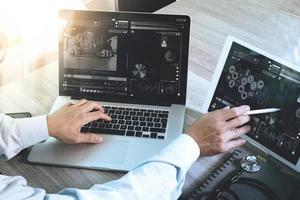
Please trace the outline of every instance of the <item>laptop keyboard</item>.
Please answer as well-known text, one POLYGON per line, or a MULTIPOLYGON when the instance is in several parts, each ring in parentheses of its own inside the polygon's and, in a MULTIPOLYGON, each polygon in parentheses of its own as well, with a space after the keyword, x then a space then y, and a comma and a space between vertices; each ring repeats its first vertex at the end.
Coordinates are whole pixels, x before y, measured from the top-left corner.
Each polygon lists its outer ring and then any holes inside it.
POLYGON ((92 122, 85 125, 81 128, 81 132, 96 133, 108 134, 124 136, 137 137, 157 139, 164 139, 166 131, 169 113, 169 111, 163 110, 147 109, 133 108, 117 107, 107 106, 103 106, 105 112, 113 119, 109 122, 102 120, 97 120, 92 122))

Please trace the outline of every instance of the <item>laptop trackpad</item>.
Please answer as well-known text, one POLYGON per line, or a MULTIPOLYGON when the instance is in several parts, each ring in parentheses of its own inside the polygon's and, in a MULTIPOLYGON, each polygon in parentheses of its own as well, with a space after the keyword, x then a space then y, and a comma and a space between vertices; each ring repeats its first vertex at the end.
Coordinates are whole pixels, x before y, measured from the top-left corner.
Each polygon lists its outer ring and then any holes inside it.
POLYGON ((85 150, 84 148, 84 153, 82 156, 82 160, 94 162, 111 163, 115 164, 119 164, 123 163, 127 154, 128 150, 128 146, 129 142, 124 141, 110 140, 104 140, 103 143, 95 145, 86 145, 85 150))

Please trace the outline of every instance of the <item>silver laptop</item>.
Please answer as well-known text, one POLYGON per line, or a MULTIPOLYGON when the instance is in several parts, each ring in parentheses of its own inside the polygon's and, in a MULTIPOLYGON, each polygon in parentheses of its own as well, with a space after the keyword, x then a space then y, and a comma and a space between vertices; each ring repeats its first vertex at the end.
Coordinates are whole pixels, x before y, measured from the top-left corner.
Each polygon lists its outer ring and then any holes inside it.
POLYGON ((80 131, 85 132, 90 132, 102 134, 104 139, 102 144, 92 145, 88 144, 68 145, 51 138, 45 142, 34 146, 31 151, 28 160, 35 163, 98 169, 128 171, 143 160, 157 153, 182 133, 184 120, 186 95, 190 21, 188 16, 145 14, 118 12, 80 11, 62 10, 60 14, 59 63, 59 94, 51 110, 51 114, 67 102, 75 102, 83 98, 100 102, 104 107, 106 113, 112 117, 112 122, 106 122, 99 120, 85 125, 80 131))
POLYGON ((251 124, 252 130, 244 136, 249 142, 263 151, 267 154, 272 156, 296 171, 300 173, 300 72, 299 68, 256 47, 238 39, 233 37, 228 37, 218 64, 215 71, 203 108, 203 112, 213 111, 227 106, 250 105, 252 109, 260 109, 273 107, 280 108, 281 111, 273 113, 251 116, 251 124))

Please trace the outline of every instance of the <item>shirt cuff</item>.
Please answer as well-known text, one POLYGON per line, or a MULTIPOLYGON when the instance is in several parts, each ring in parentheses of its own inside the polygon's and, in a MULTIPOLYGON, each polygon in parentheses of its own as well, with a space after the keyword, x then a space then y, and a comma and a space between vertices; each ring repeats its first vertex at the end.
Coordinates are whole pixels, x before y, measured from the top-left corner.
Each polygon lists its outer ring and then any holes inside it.
POLYGON ((40 142, 47 139, 49 136, 48 132, 46 115, 41 115, 43 116, 39 116, 30 118, 18 119, 17 123, 22 142, 22 149, 26 148, 32 145, 40 142))
POLYGON ((187 170, 190 168, 193 163, 197 160, 200 155, 200 149, 198 145, 193 138, 186 134, 181 134, 180 136, 169 145, 166 147, 166 151, 168 151, 168 150, 175 153, 179 158, 181 161, 182 167, 183 167, 187 170))

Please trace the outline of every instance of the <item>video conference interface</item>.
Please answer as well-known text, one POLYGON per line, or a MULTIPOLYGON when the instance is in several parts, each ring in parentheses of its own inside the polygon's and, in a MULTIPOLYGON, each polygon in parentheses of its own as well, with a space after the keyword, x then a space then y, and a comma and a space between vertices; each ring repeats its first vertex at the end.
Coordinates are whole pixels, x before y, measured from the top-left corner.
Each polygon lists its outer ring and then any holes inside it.
POLYGON ((183 36, 185 28, 185 22, 156 21, 138 19, 134 20, 125 20, 108 18, 97 21, 81 20, 68 20, 63 29, 61 35, 62 39, 63 63, 64 69, 63 74, 62 89, 70 93, 76 93, 91 96, 103 95, 107 96, 122 97, 142 98, 146 100, 164 98, 178 98, 183 94, 181 86, 182 82, 181 78, 183 72, 182 64, 183 36))
POLYGON ((250 124, 252 129, 247 135, 262 145, 267 147, 279 155, 291 162, 296 164, 299 158, 300 152, 300 73, 255 52, 236 43, 233 44, 228 57, 210 106, 209 111, 215 110, 229 106, 250 105, 252 109, 275 108, 280 108, 282 111, 268 114, 255 115, 251 116, 251 120, 250 124))

